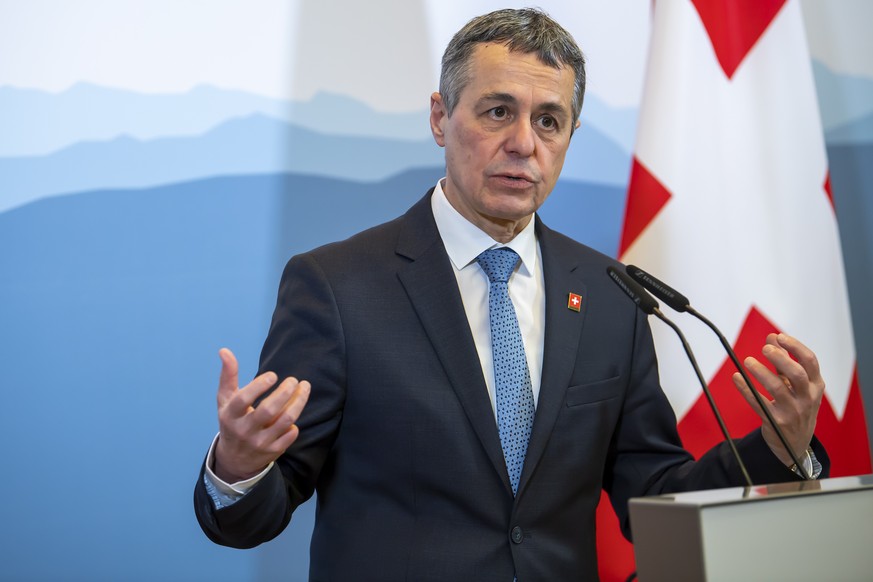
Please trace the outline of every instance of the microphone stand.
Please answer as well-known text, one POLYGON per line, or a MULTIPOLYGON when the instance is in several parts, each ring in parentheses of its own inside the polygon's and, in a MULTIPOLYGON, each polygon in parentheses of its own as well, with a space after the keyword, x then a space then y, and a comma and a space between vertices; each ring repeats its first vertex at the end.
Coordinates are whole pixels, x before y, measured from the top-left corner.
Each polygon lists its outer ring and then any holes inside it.
POLYGON ((668 319, 660 310, 657 301, 633 279, 626 273, 617 270, 610 266, 606 268, 608 275, 642 311, 648 315, 654 314, 672 328, 677 334, 694 369, 703 391, 706 396, 712 411, 747 484, 744 490, 744 498, 748 495, 750 489, 753 485, 752 481, 726 426, 697 363, 696 359, 684 335, 675 323, 668 319))
MULTIPOLYGON (((691 363, 712 411, 727 442, 733 455, 737 461, 748 488, 753 487, 753 483, 741 458, 733 440, 730 435, 712 395, 704 378, 694 355, 684 335, 678 326, 670 320, 656 307, 653 312, 655 316, 672 328, 676 333, 680 340, 688 358, 691 363)), ((744 497, 749 493, 747 488, 744 497)))
POLYGON ((723 347, 728 354, 736 369, 740 373, 753 395, 756 402, 800 473, 805 480, 811 479, 805 468, 787 442, 786 437, 773 418, 763 399, 738 359, 732 347, 720 330, 708 319, 691 307, 690 302, 685 296, 645 271, 633 265, 625 265, 626 272, 634 282, 639 284, 650 290, 673 309, 679 312, 688 312, 709 327, 717 336, 723 347))

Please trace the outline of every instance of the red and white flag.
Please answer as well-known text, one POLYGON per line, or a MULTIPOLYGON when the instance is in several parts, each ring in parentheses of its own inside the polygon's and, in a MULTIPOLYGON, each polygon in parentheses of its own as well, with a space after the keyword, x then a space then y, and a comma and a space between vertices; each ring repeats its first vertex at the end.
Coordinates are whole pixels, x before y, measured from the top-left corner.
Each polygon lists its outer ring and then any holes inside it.
MULTIPOLYGON (((816 352, 827 386, 816 430, 832 458, 832 476, 870 473, 870 453, 856 369, 856 359, 839 236, 831 194, 825 146, 799 0, 673 0, 655 2, 653 32, 619 257, 623 262, 640 266, 685 294, 693 306, 721 328, 742 360, 747 355, 758 356, 768 333, 781 330, 798 338, 816 352)), ((684 445, 697 457, 723 439, 675 334, 653 321, 662 384, 676 412, 684 445)), ((733 437, 741 437, 761 423, 732 385, 732 365, 712 332, 688 315, 673 318, 684 330, 733 437)))

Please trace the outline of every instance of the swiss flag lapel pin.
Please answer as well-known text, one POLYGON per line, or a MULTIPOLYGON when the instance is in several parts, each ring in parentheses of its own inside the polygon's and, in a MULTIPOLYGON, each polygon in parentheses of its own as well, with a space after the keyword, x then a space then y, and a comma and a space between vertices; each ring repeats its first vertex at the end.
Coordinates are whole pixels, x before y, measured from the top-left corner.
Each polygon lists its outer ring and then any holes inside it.
POLYGON ((568 301, 567 305, 568 309, 578 312, 580 312, 582 303, 582 299, 581 295, 574 293, 570 292, 568 297, 568 301))

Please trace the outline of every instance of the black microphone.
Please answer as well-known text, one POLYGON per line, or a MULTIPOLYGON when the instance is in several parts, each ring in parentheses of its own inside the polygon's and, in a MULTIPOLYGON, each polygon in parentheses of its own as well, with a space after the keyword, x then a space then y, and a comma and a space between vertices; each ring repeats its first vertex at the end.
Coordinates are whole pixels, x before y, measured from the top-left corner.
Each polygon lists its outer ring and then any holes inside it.
POLYGON ((626 265, 626 272, 648 290, 670 307, 678 312, 684 312, 690 308, 690 303, 687 298, 658 279, 641 269, 633 265, 626 265))
POLYGON ((659 306, 656 300, 643 289, 640 285, 623 273, 610 265, 607 269, 607 273, 613 280, 640 308, 645 314, 650 315, 656 312, 660 314, 659 306))
POLYGON ((752 487, 753 483, 731 437, 704 378, 689 344, 684 335, 676 324, 670 320, 660 311, 658 303, 648 292, 626 274, 609 265, 606 272, 609 276, 642 311, 648 315, 653 314, 672 328, 679 338, 698 379, 712 411, 748 486, 752 487))
POLYGON ((713 331, 728 354, 735 367, 749 387, 757 403, 763 412, 768 422, 775 432, 794 463, 805 479, 811 479, 804 467, 788 444, 783 432, 776 423, 754 384, 739 361, 731 345, 719 329, 708 319, 693 308, 685 296, 642 269, 633 265, 626 265, 626 271, 630 276, 676 311, 689 313, 701 321, 713 331))

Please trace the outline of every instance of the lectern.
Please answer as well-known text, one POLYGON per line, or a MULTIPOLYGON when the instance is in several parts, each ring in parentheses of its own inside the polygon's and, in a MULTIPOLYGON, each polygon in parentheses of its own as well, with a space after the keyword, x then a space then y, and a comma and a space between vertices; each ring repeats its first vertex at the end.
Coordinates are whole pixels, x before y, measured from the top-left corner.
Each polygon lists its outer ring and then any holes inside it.
POLYGON ((873 475, 740 488, 723 489, 632 499, 629 506, 638 578, 640 582, 781 581, 821 580, 873 581, 873 475))

